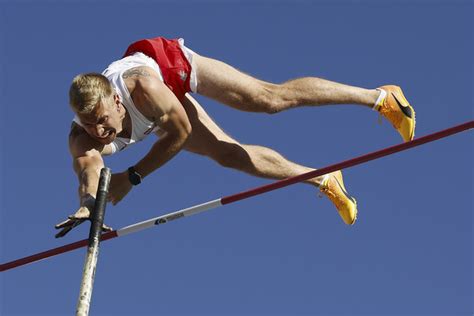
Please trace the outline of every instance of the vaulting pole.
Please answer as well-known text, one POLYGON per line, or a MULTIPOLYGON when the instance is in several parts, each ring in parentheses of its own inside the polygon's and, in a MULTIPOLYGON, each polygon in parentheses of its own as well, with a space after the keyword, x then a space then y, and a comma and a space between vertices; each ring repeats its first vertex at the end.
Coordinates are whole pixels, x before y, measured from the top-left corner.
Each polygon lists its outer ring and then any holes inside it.
POLYGON ((99 251, 99 246, 102 228, 104 220, 107 197, 111 176, 111 172, 109 168, 102 168, 100 175, 99 184, 96 196, 95 204, 91 219, 91 224, 88 242, 88 247, 84 265, 79 297, 77 305, 76 314, 78 316, 87 316, 89 312, 95 274, 99 251))

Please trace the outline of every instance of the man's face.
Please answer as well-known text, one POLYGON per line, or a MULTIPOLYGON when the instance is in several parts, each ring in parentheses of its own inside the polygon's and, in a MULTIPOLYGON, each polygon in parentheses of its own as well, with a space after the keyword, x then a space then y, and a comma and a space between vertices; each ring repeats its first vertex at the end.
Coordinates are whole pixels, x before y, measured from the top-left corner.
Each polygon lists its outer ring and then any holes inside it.
POLYGON ((103 102, 98 105, 92 113, 88 114, 77 114, 84 128, 89 135, 103 144, 109 144, 114 141, 116 137, 122 130, 122 122, 125 116, 125 112, 117 95, 114 95, 107 99, 103 100, 103 102))

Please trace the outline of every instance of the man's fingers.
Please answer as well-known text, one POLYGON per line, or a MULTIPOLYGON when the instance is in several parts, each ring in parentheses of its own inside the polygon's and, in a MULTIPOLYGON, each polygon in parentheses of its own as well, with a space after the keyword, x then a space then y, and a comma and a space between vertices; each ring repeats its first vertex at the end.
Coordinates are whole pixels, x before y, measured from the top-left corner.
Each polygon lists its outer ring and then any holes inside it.
MULTIPOLYGON (((64 236, 69 233, 72 229, 86 221, 86 219, 78 219, 72 220, 74 219, 69 219, 55 226, 56 229, 61 229, 62 227, 62 230, 58 232, 55 236, 56 238, 60 238, 64 236)), ((104 224, 102 226, 102 231, 105 232, 113 231, 113 228, 104 224)))
POLYGON ((55 226, 56 229, 65 228, 63 227, 71 226, 75 220, 68 218, 68 219, 56 225, 55 226))
POLYGON ((62 227, 62 230, 58 232, 55 236, 57 238, 63 237, 64 236, 70 231, 77 226, 81 224, 86 220, 84 219, 69 219, 55 226, 56 229, 61 229, 62 227))
POLYGON ((104 232, 108 232, 113 230, 113 228, 108 226, 104 224, 102 226, 102 231, 104 232))
POLYGON ((90 215, 90 213, 87 208, 81 208, 81 210, 72 215, 68 216, 68 219, 54 226, 57 230, 58 229, 74 225, 73 228, 78 225, 82 223, 84 220, 88 220, 90 215), (81 221, 79 223, 75 224, 75 223, 79 221, 81 221))
POLYGON ((55 226, 56 229, 58 229, 73 225, 73 229, 76 226, 89 219, 86 215, 86 217, 81 217, 84 216, 80 214, 78 217, 75 213, 74 215, 72 215, 68 216, 68 219, 56 225, 55 226))
POLYGON ((86 220, 84 219, 79 219, 75 221, 72 225, 71 229, 76 227, 77 226, 81 224, 86 220))
POLYGON ((74 214, 69 216, 70 219, 86 219, 90 218, 90 213, 89 209, 85 208, 86 207, 81 207, 79 211, 74 214))
POLYGON ((89 216, 85 216, 80 214, 78 215, 75 214, 73 215, 68 216, 68 219, 72 221, 81 221, 90 220, 90 217, 89 216))
POLYGON ((72 230, 72 226, 68 226, 70 227, 67 227, 63 229, 55 235, 55 238, 60 238, 64 236, 71 230, 72 230))
POLYGON ((65 236, 70 231, 77 226, 83 223, 86 220, 77 220, 73 222, 72 223, 65 227, 59 232, 54 236, 57 238, 59 238, 65 236))

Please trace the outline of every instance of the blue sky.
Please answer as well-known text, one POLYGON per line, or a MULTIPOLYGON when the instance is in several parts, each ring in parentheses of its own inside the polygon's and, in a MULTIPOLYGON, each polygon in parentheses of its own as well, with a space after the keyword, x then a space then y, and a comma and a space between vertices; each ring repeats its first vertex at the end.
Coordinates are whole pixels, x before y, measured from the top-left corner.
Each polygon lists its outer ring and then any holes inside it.
MULTIPOLYGON (((88 224, 80 227, 61 240, 54 239, 54 225, 76 209, 78 203, 76 194, 77 184, 67 149, 67 136, 72 117, 66 96, 71 79, 80 72, 101 71, 111 62, 119 58, 129 43, 141 38, 158 36, 183 37, 188 47, 205 56, 217 58, 259 78, 277 83, 300 76, 315 76, 368 88, 393 83, 400 85, 417 112, 417 136, 421 136, 473 119, 473 1, 417 1, 84 1, 0 1, 0 117, 1 173, 0 208, 1 263, 81 239, 88 235, 88 224)), ((318 199, 314 188, 299 184, 149 230, 102 243, 90 315, 473 315, 473 251, 473 135, 469 132, 346 170, 344 182, 359 204, 359 220, 354 227, 345 227, 328 199, 318 199)), ((198 96, 210 115, 229 133, 243 143, 264 145, 277 150, 290 159, 317 168, 401 142, 398 135, 386 122, 379 126, 376 113, 353 105, 299 109, 273 115, 243 113, 198 96)), ((222 168, 210 160, 183 152, 133 191, 117 207, 107 206, 106 223, 116 228, 268 183, 264 180, 222 168)), ((0 274, 0 315, 71 315, 75 309, 85 253, 85 248, 0 274)), ((154 140, 149 139, 105 161, 112 171, 121 172, 142 158, 154 140)))

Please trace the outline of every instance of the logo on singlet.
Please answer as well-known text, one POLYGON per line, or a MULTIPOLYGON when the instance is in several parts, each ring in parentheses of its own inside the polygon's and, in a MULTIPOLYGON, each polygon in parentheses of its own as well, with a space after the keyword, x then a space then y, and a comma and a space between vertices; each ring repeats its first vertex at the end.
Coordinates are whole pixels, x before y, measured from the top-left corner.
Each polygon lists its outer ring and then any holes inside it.
POLYGON ((186 72, 182 70, 180 70, 179 73, 179 75, 182 81, 186 81, 187 77, 188 76, 186 72))

